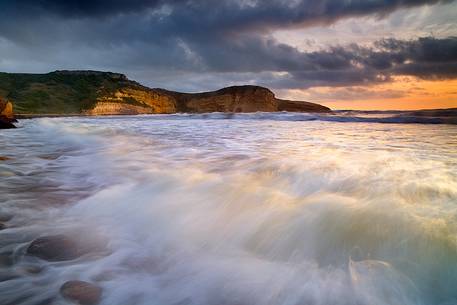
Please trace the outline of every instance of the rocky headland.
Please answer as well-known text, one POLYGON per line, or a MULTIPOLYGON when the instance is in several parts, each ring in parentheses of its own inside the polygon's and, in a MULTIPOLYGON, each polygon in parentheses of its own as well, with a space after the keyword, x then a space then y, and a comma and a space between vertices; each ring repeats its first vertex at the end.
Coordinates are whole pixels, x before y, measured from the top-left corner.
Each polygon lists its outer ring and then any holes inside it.
POLYGON ((282 100, 275 97, 274 93, 267 88, 249 85, 228 87, 216 91, 197 93, 183 93, 157 88, 149 88, 129 79, 125 75, 117 73, 93 71, 56 71, 45 74, 34 74, 0 73, 0 97, 13 101, 16 114, 23 116, 32 115, 88 115, 151 114, 226 112, 273 112, 280 111, 303 112, 327 112, 331 109, 321 105, 307 102, 282 100))

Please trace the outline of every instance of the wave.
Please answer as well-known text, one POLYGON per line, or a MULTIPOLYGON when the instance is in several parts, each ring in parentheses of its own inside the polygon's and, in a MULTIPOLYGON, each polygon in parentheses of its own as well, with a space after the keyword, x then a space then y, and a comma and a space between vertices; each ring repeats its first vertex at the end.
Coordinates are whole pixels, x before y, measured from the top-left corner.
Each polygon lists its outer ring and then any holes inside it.
POLYGON ((331 113, 302 113, 280 112, 273 113, 267 112, 245 113, 225 113, 219 112, 199 114, 182 113, 178 114, 144 115, 142 116, 152 119, 180 120, 185 119, 224 120, 262 120, 285 121, 320 121, 350 123, 371 123, 394 124, 448 124, 457 125, 457 109, 445 109, 443 110, 400 111, 361 111, 347 110, 335 111, 331 113))
POLYGON ((457 292, 452 284, 457 282, 456 214, 457 190, 456 142, 448 135, 455 135, 455 126, 424 126, 420 128, 398 125, 373 129, 370 124, 326 124, 289 124, 290 117, 306 118, 323 115, 282 113, 274 114, 261 113, 232 115, 214 113, 205 115, 170 115, 123 117, 42 118, 22 121, 22 128, 6 132, 0 138, 1 154, 12 158, 0 164, 0 192, 3 200, 0 213, 11 215, 0 235, 0 304, 31 305, 64 303, 58 289, 65 281, 77 279, 92 282, 103 288, 102 305, 172 305, 307 304, 434 305, 455 304, 457 292), (106 253, 92 253, 72 261, 47 262, 24 254, 26 247, 35 237, 56 234, 76 235, 80 238, 94 239, 107 247, 106 253))

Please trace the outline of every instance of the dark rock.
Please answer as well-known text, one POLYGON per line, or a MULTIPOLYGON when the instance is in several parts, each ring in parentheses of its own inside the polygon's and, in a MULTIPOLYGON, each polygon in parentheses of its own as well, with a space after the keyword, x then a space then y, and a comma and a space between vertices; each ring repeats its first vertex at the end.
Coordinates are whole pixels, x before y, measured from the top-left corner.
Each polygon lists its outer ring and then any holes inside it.
POLYGON ((1 253, 0 256, 0 268, 3 267, 8 267, 13 265, 14 261, 13 254, 11 253, 1 253))
POLYGON ((13 120, 4 117, 0 117, 0 129, 9 129, 16 128, 16 127, 11 121, 13 120))
POLYGON ((30 245, 27 249, 27 254, 35 256, 45 260, 52 261, 57 261, 72 260, 90 252, 91 248, 89 245, 85 245, 77 242, 69 237, 64 235, 56 235, 52 236, 46 236, 35 239, 30 245))
POLYGON ((24 273, 27 274, 38 274, 42 272, 45 268, 43 266, 31 265, 24 265, 26 266, 22 266, 20 270, 24 273))
POLYGON ((6 228, 6 225, 0 222, 0 230, 2 230, 6 228))
POLYGON ((81 281, 71 280, 73 281, 68 281, 63 284, 60 289, 60 292, 63 297, 78 304, 85 305, 94 305, 99 303, 101 298, 102 292, 101 288, 93 284, 87 282, 81 281))
POLYGON ((4 213, 0 213, 0 222, 6 222, 12 219, 13 217, 13 215, 4 213))

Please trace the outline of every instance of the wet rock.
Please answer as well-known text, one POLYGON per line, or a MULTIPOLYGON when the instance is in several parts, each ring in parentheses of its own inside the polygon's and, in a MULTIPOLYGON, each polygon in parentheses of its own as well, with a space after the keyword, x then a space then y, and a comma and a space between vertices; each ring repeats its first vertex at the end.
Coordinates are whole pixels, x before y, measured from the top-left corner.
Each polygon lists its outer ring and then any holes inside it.
POLYGON ((116 275, 115 271, 105 271, 101 273, 92 278, 95 281, 100 282, 113 280, 116 276, 116 275))
POLYGON ((89 245, 85 245, 77 242, 69 237, 64 235, 55 235, 51 236, 46 236, 35 239, 29 246, 27 249, 27 254, 35 256, 45 260, 52 261, 59 261, 72 260, 90 252, 91 249, 89 245))
POLYGON ((2 213, 0 213, 0 222, 6 222, 12 219, 13 217, 13 215, 2 213))
POLYGON ((5 224, 0 222, 0 230, 2 230, 6 228, 6 225, 5 224))
POLYGON ((0 267, 8 267, 12 265, 13 265, 14 261, 12 253, 1 253, 0 256, 0 267))
POLYGON ((0 129, 9 129, 16 128, 16 127, 12 122, 12 120, 4 117, 0 117, 0 129))
POLYGON ((38 274, 45 270, 45 267, 36 265, 26 265, 24 266, 20 266, 22 267, 18 268, 22 274, 38 274))
POLYGON ((93 284, 87 282, 81 281, 71 280, 73 281, 68 281, 63 284, 60 289, 60 292, 63 297, 78 304, 83 305, 94 305, 99 303, 101 298, 102 292, 101 288, 93 284))

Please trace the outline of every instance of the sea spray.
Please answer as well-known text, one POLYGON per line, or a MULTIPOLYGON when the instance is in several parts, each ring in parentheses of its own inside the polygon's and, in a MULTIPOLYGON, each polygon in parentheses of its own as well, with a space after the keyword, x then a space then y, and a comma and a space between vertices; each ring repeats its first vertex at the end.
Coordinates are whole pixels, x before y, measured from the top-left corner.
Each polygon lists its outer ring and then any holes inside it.
POLYGON ((452 304, 456 302, 457 264, 457 208, 457 129, 454 125, 385 124, 361 122, 305 121, 289 120, 289 114, 239 114, 229 117, 195 115, 37 119, 20 121, 18 129, 0 134, 1 154, 14 158, 0 164, 0 172, 9 172, 0 181, 0 190, 3 201, 0 212, 14 216, 6 222, 7 229, 0 231, 1 304, 63 304, 58 288, 68 280, 81 280, 95 283, 103 289, 101 304, 431 304, 452 304), (97 241, 104 250, 84 255, 74 260, 50 262, 25 254, 33 238, 55 234, 73 235, 97 241))

